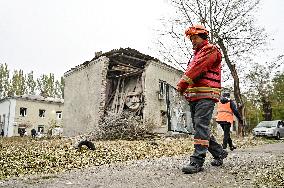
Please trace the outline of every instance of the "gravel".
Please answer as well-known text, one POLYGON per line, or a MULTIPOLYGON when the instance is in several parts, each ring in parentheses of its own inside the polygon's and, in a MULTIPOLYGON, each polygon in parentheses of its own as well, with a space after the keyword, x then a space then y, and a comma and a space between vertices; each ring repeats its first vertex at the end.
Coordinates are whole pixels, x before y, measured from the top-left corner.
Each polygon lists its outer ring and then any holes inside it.
POLYGON ((132 161, 107 165, 91 167, 84 169, 55 174, 50 174, 31 176, 27 176, 0 181, 0 187, 38 187, 42 188, 46 187, 51 188, 55 187, 60 188, 86 187, 99 188, 116 188, 123 187, 128 188, 138 187, 136 188, 162 187, 173 188, 192 187, 196 187, 200 188, 205 187, 284 187, 284 143, 278 143, 274 144, 270 144, 244 149, 238 149, 231 152, 225 160, 223 166, 219 167, 214 167, 209 164, 212 158, 208 153, 204 167, 205 171, 195 174, 183 174, 180 169, 189 159, 191 152, 187 155, 132 161))

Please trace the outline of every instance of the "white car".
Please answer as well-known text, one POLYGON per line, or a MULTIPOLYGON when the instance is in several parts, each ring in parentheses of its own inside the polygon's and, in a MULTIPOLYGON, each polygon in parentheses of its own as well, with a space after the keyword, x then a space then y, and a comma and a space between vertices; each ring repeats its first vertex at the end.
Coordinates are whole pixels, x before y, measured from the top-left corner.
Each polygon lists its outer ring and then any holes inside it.
POLYGON ((284 121, 280 120, 276 120, 272 121, 263 121, 258 124, 253 130, 253 134, 254 136, 258 136, 275 137, 277 139, 281 139, 279 138, 284 137, 284 121))

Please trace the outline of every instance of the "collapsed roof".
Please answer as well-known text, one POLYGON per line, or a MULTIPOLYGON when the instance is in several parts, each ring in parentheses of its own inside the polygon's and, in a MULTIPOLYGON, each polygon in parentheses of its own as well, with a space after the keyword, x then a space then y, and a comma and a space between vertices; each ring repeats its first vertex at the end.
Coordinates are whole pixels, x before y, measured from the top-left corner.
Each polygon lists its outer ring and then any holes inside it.
POLYGON ((105 53, 99 52, 97 52, 95 56, 91 61, 87 61, 82 64, 75 67, 65 73, 65 75, 66 75, 73 72, 74 71, 81 69, 88 66, 91 62, 99 58, 104 56, 110 59, 109 65, 108 69, 109 67, 108 77, 112 77, 129 76, 132 74, 136 75, 135 74, 140 72, 144 69, 146 62, 150 60, 159 61, 159 60, 155 58, 148 55, 143 54, 138 51, 134 49, 128 48, 121 48, 119 49, 115 49, 105 53))

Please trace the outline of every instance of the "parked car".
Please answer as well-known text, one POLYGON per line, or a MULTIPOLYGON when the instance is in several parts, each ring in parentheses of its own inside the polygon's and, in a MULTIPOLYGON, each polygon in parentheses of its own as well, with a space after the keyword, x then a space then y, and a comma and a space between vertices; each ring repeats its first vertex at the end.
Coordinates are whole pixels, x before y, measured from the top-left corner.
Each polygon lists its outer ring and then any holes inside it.
POLYGON ((284 137, 284 121, 280 120, 277 120, 273 121, 263 121, 258 124, 253 130, 253 134, 254 136, 258 136, 275 137, 277 139, 281 139, 279 138, 284 137))

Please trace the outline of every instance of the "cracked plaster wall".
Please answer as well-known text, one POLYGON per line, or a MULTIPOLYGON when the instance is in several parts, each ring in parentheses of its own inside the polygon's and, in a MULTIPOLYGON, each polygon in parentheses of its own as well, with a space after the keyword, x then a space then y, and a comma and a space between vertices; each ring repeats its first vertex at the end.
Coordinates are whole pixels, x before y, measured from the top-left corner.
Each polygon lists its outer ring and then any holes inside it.
POLYGON ((64 94, 65 98, 64 105, 64 116, 63 120, 64 124, 64 135, 69 136, 73 136, 84 133, 88 133, 94 130, 94 128, 98 123, 100 116, 102 115, 105 102, 105 93, 106 81, 107 67, 110 60, 106 57, 101 57, 91 62, 87 66, 74 71, 70 74, 65 76, 65 87, 64 94))
POLYGON ((154 61, 149 61, 144 74, 145 78, 144 92, 145 96, 144 119, 152 121, 156 126, 155 132, 167 133, 168 129, 168 128, 166 124, 162 124, 161 110, 166 111, 166 100, 164 99, 160 100, 158 99, 159 87, 159 80, 162 80, 175 87, 182 75, 182 72, 172 68, 162 63, 154 61))

